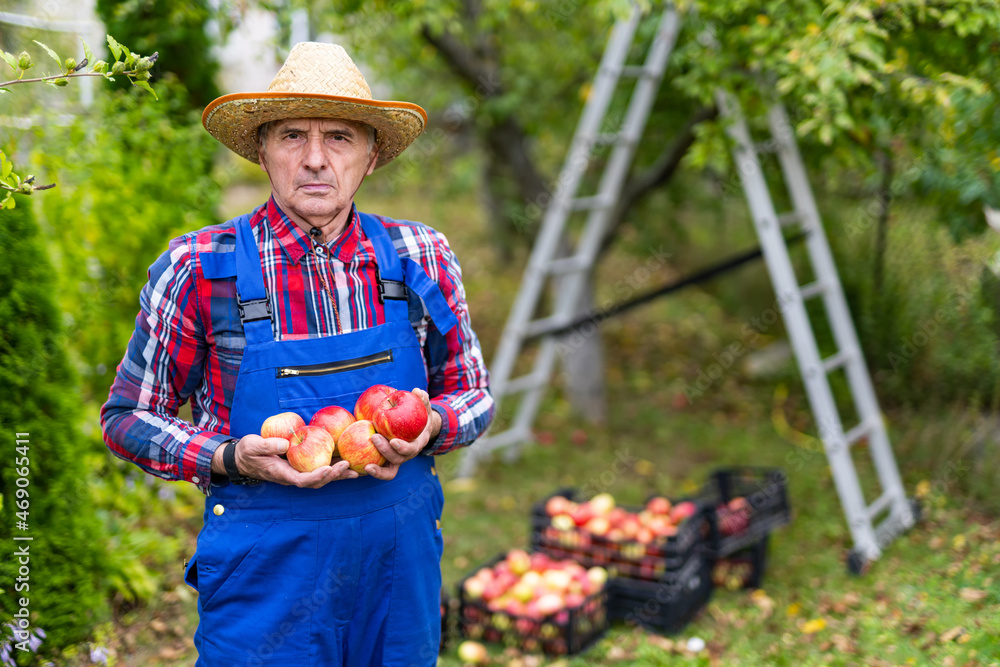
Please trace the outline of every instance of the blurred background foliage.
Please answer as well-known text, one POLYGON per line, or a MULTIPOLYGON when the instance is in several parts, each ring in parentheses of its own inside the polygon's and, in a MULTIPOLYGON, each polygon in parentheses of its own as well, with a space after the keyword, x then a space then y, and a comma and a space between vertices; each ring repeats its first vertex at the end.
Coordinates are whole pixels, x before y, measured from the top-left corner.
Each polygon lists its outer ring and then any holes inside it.
MULTIPOLYGON (((257 10, 270 12, 286 37, 295 11, 308 13, 311 35, 332 34, 355 57, 379 96, 417 101, 432 118, 425 136, 364 186, 358 201, 405 205, 387 214, 422 219, 446 232, 464 263, 471 309, 489 360, 614 18, 629 10, 624 0, 542 2, 487 0, 237 3, 98 0, 96 10, 110 32, 136 51, 160 53, 152 81, 160 100, 113 86, 98 87, 96 103, 68 124, 40 123, 30 132, 8 121, 0 127, 3 149, 55 189, 18 202, 17 214, 0 213, 5 252, 29 255, 15 240, 51 261, 50 282, 32 292, 44 314, 34 325, 52 354, 17 348, 16 329, 5 325, 0 348, 13 376, 39 359, 55 365, 49 387, 70 410, 65 441, 50 437, 40 424, 35 441, 59 443, 52 456, 72 459, 88 492, 72 513, 102 539, 88 541, 88 594, 106 601, 44 646, 51 653, 85 636, 88 623, 125 617, 154 598, 192 549, 191 533, 203 498, 188 485, 161 483, 106 454, 96 417, 133 327, 146 270, 173 236, 221 221, 259 204, 268 191, 260 171, 221 149, 200 126, 200 109, 218 93, 215 39, 257 10), (456 202, 444 211, 425 202, 456 202)), ((737 90, 750 112, 760 108, 761 91, 776 85, 793 119, 883 407, 897 424, 936 415, 941 441, 904 437, 897 453, 931 475, 944 456, 966 458, 978 473, 963 478, 960 491, 995 512, 998 469, 982 448, 995 445, 1000 408, 999 236, 985 224, 984 206, 1000 207, 1000 108, 995 72, 1000 70, 1000 13, 987 1, 937 5, 915 0, 892 2, 715 2, 687 0, 683 25, 593 284, 596 303, 615 302, 614 284, 663 247, 671 257, 647 288, 757 244, 712 96, 720 83, 737 90), (947 440, 952 418, 964 434, 992 422, 988 436, 947 440)), ((656 388, 655 401, 670 406, 722 348, 745 337, 745 324, 773 306, 774 296, 763 267, 756 264, 607 326, 608 385, 656 388)), ((765 422, 775 383, 788 382, 800 394, 792 426, 811 430, 795 368, 788 362, 766 378, 739 371, 683 410, 728 413, 744 402, 759 402, 765 422)), ((48 99, 19 88, 1 114, 44 114, 48 99)), ((5 393, 2 421, 7 432, 15 429, 29 394, 5 393)), ((19 49, 44 32, 0 26, 0 46, 19 49)), ((3 293, 14 295, 40 273, 7 271, 3 293)), ((752 354, 783 338, 780 321, 752 345, 752 354)), ((4 530, 9 530, 10 470, 4 466, 4 530)), ((41 628, 61 628, 62 611, 42 611, 41 628)), ((627 99, 612 103, 612 117, 620 117, 627 99)))

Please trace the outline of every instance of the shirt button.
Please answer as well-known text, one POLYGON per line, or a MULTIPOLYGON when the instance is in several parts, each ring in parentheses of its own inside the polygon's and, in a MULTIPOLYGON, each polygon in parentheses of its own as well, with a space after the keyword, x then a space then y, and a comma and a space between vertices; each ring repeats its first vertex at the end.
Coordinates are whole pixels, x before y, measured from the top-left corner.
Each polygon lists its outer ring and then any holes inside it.
POLYGON ((315 249, 316 254, 319 255, 323 255, 326 251, 326 250, 325 246, 317 246, 315 249))
POLYGON ((213 508, 213 513, 218 516, 221 516, 224 512, 225 511, 224 507, 220 504, 216 504, 213 508))
POLYGON ((200 478, 197 476, 193 476, 191 479, 192 482, 196 484, 197 484, 200 482, 200 478))

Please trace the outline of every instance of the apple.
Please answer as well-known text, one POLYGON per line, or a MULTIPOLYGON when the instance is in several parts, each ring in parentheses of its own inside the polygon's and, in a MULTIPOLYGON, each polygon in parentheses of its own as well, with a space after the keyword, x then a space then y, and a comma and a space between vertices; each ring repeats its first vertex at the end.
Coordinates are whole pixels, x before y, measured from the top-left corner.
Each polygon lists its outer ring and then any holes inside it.
POLYGON ((607 513, 607 517, 612 527, 620 527, 632 514, 620 507, 615 507, 607 513))
POLYGON ((571 531, 575 529, 576 525, 572 517, 567 514, 561 514, 553 517, 551 522, 553 527, 560 531, 571 531))
POLYGON ((545 508, 546 514, 550 516, 550 517, 565 513, 570 515, 577 504, 562 496, 552 496, 546 503, 545 508))
POLYGON ((385 385, 377 384, 370 387, 361 394, 356 403, 354 411, 355 416, 358 421, 363 420, 373 421, 377 409, 382 402, 390 395, 396 391, 394 388, 385 385))
POLYGON ((514 549, 509 552, 506 559, 510 567, 510 571, 519 576, 524 574, 530 570, 531 566, 531 559, 528 553, 521 549, 514 549))
POLYGON ((360 475, 366 474, 365 465, 374 464, 381 466, 386 463, 386 459, 371 442, 371 437, 376 432, 373 423, 363 419, 355 422, 347 427, 342 433, 337 443, 337 452, 341 458, 348 461, 351 469, 356 471, 360 475))
POLYGON ((469 599, 475 600, 481 598, 485 589, 485 585, 482 579, 475 577, 466 580, 463 585, 464 590, 469 599))
POLYGON ((577 526, 582 526, 588 523, 596 515, 591 506, 587 501, 578 505, 569 513, 577 526))
POLYGON ((530 558, 531 562, 531 571, 539 574, 545 571, 550 565, 550 559, 546 554, 539 552, 531 554, 530 558))
POLYGON ((564 570, 558 569, 550 569, 543 574, 543 584, 549 589, 555 592, 561 592, 568 589, 572 580, 571 575, 564 570))
POLYGON ((559 595, 555 593, 547 593, 538 598, 535 602, 534 611, 541 616, 545 617, 562 610, 565 606, 563 598, 559 595))
POLYGON ((670 519, 674 524, 678 524, 697 513, 698 509, 697 505, 690 501, 683 501, 673 506, 669 514, 670 519))
POLYGON ((475 664, 486 664, 489 660, 489 656, 486 648, 482 644, 470 640, 466 640, 458 647, 458 655, 459 659, 466 663, 475 664))
POLYGON ((373 421, 378 432, 389 439, 397 438, 411 443, 423 432, 428 420, 427 410, 422 400, 410 391, 396 391, 385 398, 376 409, 373 421))
POLYGON ((607 518, 601 516, 597 516, 588 521, 584 528, 594 535, 603 536, 607 535, 610 529, 610 524, 607 518))
POLYGON ((646 509, 655 514, 668 515, 671 509, 671 504, 669 500, 661 496, 650 498, 646 505, 646 509))
POLYGON ((337 441, 344 430, 351 424, 355 422, 354 416, 347 410, 339 406, 332 405, 321 409, 315 413, 309 423, 310 425, 322 427, 337 441))
POLYGON ((588 569, 586 575, 590 581, 594 584, 595 588, 599 590, 604 587, 608 579, 608 574, 604 567, 595 566, 588 569))
POLYGON ((616 505, 614 497, 609 493, 604 492, 595 496, 588 502, 596 515, 608 515, 616 505))
POLYGON ((304 425, 292 434, 287 452, 287 460, 292 467, 300 472, 310 472, 324 466, 330 465, 336 446, 334 439, 324 428, 317 426, 308 426, 304 425))
POLYGON ((284 412, 267 418, 263 423, 260 430, 261 437, 266 438, 281 438, 290 441, 292 436, 296 430, 306 425, 304 420, 297 414, 293 412, 284 412))

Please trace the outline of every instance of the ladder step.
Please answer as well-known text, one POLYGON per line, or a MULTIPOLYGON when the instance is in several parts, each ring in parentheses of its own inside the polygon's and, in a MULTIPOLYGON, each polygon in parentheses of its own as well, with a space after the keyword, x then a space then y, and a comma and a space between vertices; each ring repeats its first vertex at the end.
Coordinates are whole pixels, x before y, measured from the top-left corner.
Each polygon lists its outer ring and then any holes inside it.
POLYGON ((507 394, 511 394, 536 388, 548 384, 548 379, 544 375, 533 373, 521 376, 510 381, 505 386, 503 391, 507 394))
POLYGON ((569 319, 555 315, 537 319, 528 323, 522 330, 524 337, 530 338, 548 331, 559 328, 569 323, 569 319))
POLYGON ((890 505, 895 496, 888 491, 885 491, 880 497, 867 507, 867 511, 869 520, 872 520, 882 512, 890 505))
POLYGON ((606 146, 611 145, 622 144, 633 145, 637 143, 638 139, 637 137, 620 132, 610 132, 606 133, 601 133, 596 136, 593 143, 595 145, 602 145, 606 146))
POLYGON ((589 210, 593 210, 605 208, 609 208, 613 203, 611 198, 601 195, 593 195, 595 196, 579 197, 571 200, 569 207, 571 211, 589 210))
POLYGON ((548 272, 552 274, 567 274, 582 271, 588 268, 588 264, 585 260, 586 258, 580 255, 574 255, 553 260, 547 265, 548 272))
POLYGON ((821 294, 827 290, 828 284, 824 281, 818 280, 801 287, 800 293, 803 300, 807 300, 815 297, 821 294))
POLYGON ((845 349, 823 360, 822 364, 825 371, 828 374, 844 366, 854 358, 854 351, 850 349, 845 349))
POLYGON ((797 211, 790 211, 777 215, 777 221, 780 226, 790 226, 790 225, 803 223, 805 219, 801 213, 797 211))
POLYGON ((849 446, 854 444, 864 437, 870 434, 872 430, 872 424, 866 421, 862 421, 854 427, 845 433, 844 438, 845 444, 849 446))
POLYGON ((637 78, 642 77, 653 77, 658 75, 658 71, 656 69, 638 65, 636 66, 625 66, 621 68, 619 72, 622 77, 633 77, 637 78))

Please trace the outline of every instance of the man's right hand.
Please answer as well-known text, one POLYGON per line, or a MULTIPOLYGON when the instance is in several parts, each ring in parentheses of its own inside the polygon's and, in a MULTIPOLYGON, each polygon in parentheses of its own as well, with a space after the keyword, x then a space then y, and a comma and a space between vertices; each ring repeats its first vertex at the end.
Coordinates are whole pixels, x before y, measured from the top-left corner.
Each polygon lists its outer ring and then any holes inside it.
POLYGON ((330 482, 358 477, 358 473, 350 469, 347 461, 341 460, 330 466, 324 466, 308 473, 303 473, 296 470, 284 459, 279 456, 285 453, 289 446, 289 442, 281 438, 263 438, 258 435, 246 435, 238 443, 228 444, 218 448, 212 458, 212 470, 225 475, 225 467, 222 461, 223 447, 236 446, 235 460, 238 471, 245 476, 286 485, 309 488, 319 488, 330 482))

